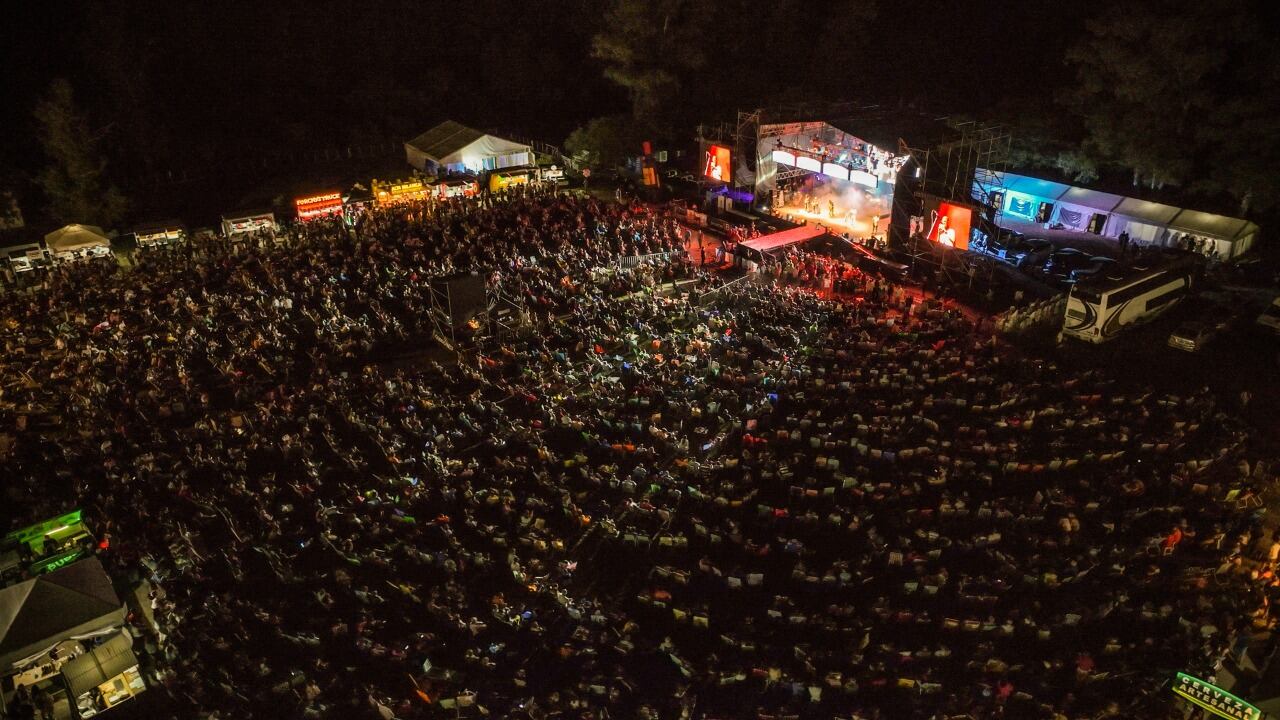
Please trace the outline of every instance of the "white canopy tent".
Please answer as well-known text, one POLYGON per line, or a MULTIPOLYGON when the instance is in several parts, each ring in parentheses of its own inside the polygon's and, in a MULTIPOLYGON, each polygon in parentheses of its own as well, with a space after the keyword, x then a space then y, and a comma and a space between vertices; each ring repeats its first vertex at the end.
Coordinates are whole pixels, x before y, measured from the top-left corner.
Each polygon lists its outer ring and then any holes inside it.
POLYGON ((1115 209, 1103 234, 1117 237, 1123 232, 1127 232, 1132 241, 1147 244, 1163 244, 1166 237, 1165 231, 1169 224, 1181 210, 1177 208, 1159 203, 1129 198, 1125 198, 1115 209))
POLYGON ((421 171, 428 172, 439 170, 475 173, 534 164, 535 157, 531 146, 478 131, 453 121, 446 121, 405 143, 406 158, 410 165, 421 171))
POLYGON ((69 253, 81 250, 90 250, 98 248, 109 249, 110 241, 100 227, 88 225, 70 224, 62 228, 46 235, 45 243, 51 253, 69 253))

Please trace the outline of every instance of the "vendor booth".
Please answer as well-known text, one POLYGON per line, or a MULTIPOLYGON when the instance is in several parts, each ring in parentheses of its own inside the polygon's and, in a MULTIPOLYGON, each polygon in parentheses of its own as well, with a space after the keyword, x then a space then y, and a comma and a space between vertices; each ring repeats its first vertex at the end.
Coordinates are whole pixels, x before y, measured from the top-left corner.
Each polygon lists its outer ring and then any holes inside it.
POLYGON ((146 248, 166 245, 180 241, 186 237, 186 226, 178 220, 165 220, 145 224, 134 229, 133 234, 138 248, 146 248))
POLYGON ((344 222, 349 225, 354 226, 364 214, 375 206, 375 199, 371 189, 361 184, 356 184, 345 193, 342 199, 342 208, 344 222))
MULTIPOLYGON (((0 589, 0 706, 7 706, 20 686, 42 687, 58 701, 66 700, 74 709, 76 698, 69 693, 62 673, 67 667, 76 672, 76 689, 90 676, 75 660, 107 644, 124 629, 126 609, 114 591, 111 580, 96 557, 89 557, 35 578, 0 589)), ((121 661, 112 659, 123 655, 122 641, 116 640, 113 647, 92 656, 97 660, 107 659, 101 672, 115 671, 121 661)))
POLYGON ((91 553, 95 540, 82 519, 81 510, 76 510, 9 533, 0 540, 0 585, 8 585, 21 579, 25 576, 33 576, 51 572, 67 565, 82 557, 91 553))
POLYGON ((436 196, 440 198, 473 197, 478 194, 480 184, 476 181, 464 178, 455 178, 443 181, 434 186, 436 196))
POLYGON ((24 273, 48 266, 52 262, 49 253, 40 243, 29 243, 25 244, 10 246, 3 249, 3 256, 8 262, 12 271, 16 273, 24 273))
POLYGON ((564 171, 557 166, 553 165, 548 167, 538 167, 534 166, 494 171, 489 174, 488 188, 492 192, 496 192, 508 187, 536 182, 553 182, 558 184, 564 182, 564 171))
POLYGON ((298 219, 304 221, 341 215, 343 211, 343 201, 341 193, 336 190, 303 196, 295 199, 294 203, 298 219))
POLYGON ((257 211, 244 211, 227 214, 223 216, 221 226, 224 236, 231 238, 242 237, 246 235, 258 232, 277 232, 278 226, 274 217, 274 213, 268 210, 259 210, 257 211))
POLYGON ((127 630, 121 630, 101 641, 86 652, 66 662, 61 668, 61 675, 66 690, 78 717, 89 718, 127 701, 148 689, 139 668, 139 662, 132 649, 133 639, 127 630))
POLYGON ((453 121, 446 121, 405 143, 406 157, 409 164, 420 171, 438 175, 450 173, 466 173, 479 174, 485 171, 518 167, 534 164, 535 159, 532 147, 527 144, 505 139, 470 128, 453 121))
POLYGON ((378 203, 382 205, 424 200, 430 198, 434 193, 434 189, 421 179, 414 178, 400 181, 383 181, 375 179, 371 181, 372 193, 378 203))
POLYGON ((101 228, 88 225, 70 224, 45 236, 45 243, 52 256, 57 260, 62 261, 92 257, 104 257, 110 255, 110 241, 101 228))

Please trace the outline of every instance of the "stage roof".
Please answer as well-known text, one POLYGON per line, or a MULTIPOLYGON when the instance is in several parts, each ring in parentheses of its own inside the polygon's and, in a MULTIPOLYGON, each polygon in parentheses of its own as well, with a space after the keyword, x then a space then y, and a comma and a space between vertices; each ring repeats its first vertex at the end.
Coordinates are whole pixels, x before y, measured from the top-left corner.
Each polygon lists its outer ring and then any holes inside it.
POLYGON ((1060 202, 1073 204, 1105 212, 1109 212, 1115 209, 1125 198, 1121 196, 1078 187, 1071 187, 1059 198, 1060 202))
POLYGON ((806 225, 767 235, 740 243, 744 247, 755 250, 762 253, 775 252, 786 247, 811 240, 826 234, 826 229, 817 225, 806 225))

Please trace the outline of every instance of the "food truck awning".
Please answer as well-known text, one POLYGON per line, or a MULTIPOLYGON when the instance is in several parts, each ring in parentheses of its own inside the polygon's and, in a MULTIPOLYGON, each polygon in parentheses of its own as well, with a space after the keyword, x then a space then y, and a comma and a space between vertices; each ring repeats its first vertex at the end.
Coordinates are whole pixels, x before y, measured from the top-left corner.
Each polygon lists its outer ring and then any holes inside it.
POLYGON ((121 631, 87 653, 69 661, 62 667, 61 672, 70 690, 70 696, 75 698, 108 681, 137 664, 137 659, 132 650, 132 638, 127 631, 121 631))

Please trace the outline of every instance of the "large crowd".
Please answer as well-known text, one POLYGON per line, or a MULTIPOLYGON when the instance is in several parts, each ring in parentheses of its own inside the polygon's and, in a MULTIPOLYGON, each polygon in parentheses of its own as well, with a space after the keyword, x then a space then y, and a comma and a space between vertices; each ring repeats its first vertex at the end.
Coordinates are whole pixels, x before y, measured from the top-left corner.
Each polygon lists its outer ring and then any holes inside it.
POLYGON ((841 264, 836 293, 811 292, 835 265, 804 255, 753 281, 726 286, 678 256, 686 234, 662 211, 527 188, 504 195, 372 209, 357 222, 299 224, 283 241, 201 242, 138 254, 128 271, 102 260, 61 267, 38 290, 0 297, 0 421, 14 439, 0 463, 6 503, 32 521, 80 504, 110 545, 101 555, 114 574, 153 585, 156 657, 143 659, 173 717, 423 718, 461 713, 520 718, 1039 718, 1162 717, 1170 704, 1159 688, 1177 669, 1202 675, 1267 613, 1266 567, 1249 559, 1264 531, 1247 497, 1271 481, 1268 465, 1252 455, 1246 428, 1207 391, 1181 395, 1116 385, 1109 377, 1006 351, 957 312, 910 298, 841 264), (431 359, 428 280, 473 271, 523 304, 525 327, 449 364, 431 359), (622 269, 618 257, 673 252, 661 265, 622 269))

